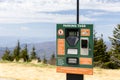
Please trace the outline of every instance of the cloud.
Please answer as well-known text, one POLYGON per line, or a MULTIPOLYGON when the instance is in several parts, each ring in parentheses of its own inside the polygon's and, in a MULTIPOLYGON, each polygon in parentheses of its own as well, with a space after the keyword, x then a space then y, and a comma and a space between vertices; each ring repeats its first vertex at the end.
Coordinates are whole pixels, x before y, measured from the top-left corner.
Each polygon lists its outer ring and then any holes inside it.
MULTIPOLYGON (((76 10, 76 0, 0 0, 0 23, 22 23, 39 22, 46 22, 57 23, 74 22, 76 21, 76 17, 74 14, 68 15, 70 14, 58 14, 44 13, 47 12, 53 12, 71 10, 76 10)), ((101 10, 115 12, 120 12, 120 2, 109 2, 109 4, 107 0, 107 2, 103 2, 99 0, 80 0, 80 9, 84 9, 101 10)), ((93 21, 96 19, 90 19, 90 17, 82 15, 81 16, 81 20, 84 21, 93 21)), ((94 15, 98 15, 98 13, 97 13, 94 15)))
POLYGON ((28 31, 30 29, 27 27, 20 27, 20 30, 24 31, 28 31))
POLYGON ((120 5, 120 0, 80 0, 81 5, 81 9, 87 9, 98 10, 102 10, 112 12, 120 12, 120 7, 119 3, 120 5))
POLYGON ((97 12, 93 11, 95 12, 90 11, 89 13, 93 16, 97 16, 105 14, 107 14, 107 12, 99 12, 95 11, 97 12))
MULTIPOLYGON (((5 19, 5 17, 1 17, 0 20, 1 23, 23 23, 38 22, 43 22, 58 23, 63 23, 72 22, 76 22, 76 15, 72 15, 71 13, 71 15, 63 14, 58 14, 44 13, 40 13, 32 14, 34 13, 25 14, 21 14, 16 12, 16 15, 12 15, 11 13, 11 15, 6 17, 5 19)), ((91 19, 88 17, 86 17, 82 15, 80 15, 81 22, 82 21, 93 21, 93 19, 91 19)))

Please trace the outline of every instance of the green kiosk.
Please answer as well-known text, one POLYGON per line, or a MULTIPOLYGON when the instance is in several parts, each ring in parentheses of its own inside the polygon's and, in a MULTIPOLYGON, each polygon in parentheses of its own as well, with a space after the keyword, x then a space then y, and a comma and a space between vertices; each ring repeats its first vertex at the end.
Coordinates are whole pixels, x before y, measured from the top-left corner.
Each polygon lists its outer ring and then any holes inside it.
POLYGON ((57 63, 57 69, 56 67, 57 72, 67 73, 76 74, 83 74, 92 75, 93 73, 93 25, 91 24, 57 24, 57 28, 56 32, 57 38, 56 42, 57 44, 57 60, 56 65, 57 63))

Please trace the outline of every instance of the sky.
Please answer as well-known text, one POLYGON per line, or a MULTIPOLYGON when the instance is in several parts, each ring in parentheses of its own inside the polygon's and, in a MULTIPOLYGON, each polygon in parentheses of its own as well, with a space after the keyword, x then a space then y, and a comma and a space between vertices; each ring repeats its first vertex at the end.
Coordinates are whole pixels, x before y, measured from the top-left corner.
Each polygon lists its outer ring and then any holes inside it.
MULTIPOLYGON (((65 24, 63 23, 70 24, 76 24, 76 1, 78 0, 0 0, 0 38, 3 37, 15 37, 18 39, 33 38, 37 38, 41 39, 54 41, 56 38, 56 24, 65 24)), ((80 19, 79 23, 82 24, 94 24, 94 28, 97 33, 98 38, 102 33, 105 41, 109 41, 108 37, 111 36, 112 36, 112 32, 115 26, 116 27, 118 23, 119 25, 120 19, 120 0, 79 0, 80 2, 80 15, 79 19, 80 19)))

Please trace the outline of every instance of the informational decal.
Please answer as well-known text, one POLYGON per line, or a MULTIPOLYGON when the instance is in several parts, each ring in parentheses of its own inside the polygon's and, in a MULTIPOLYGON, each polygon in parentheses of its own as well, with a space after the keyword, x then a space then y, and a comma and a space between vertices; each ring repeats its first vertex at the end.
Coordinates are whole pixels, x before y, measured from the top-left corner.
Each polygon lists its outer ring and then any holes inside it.
POLYGON ((58 39, 58 44, 57 49, 58 47, 58 53, 56 54, 60 55, 64 55, 65 53, 65 39, 58 39))
POLYGON ((61 66, 65 64, 64 62, 64 58, 58 58, 58 65, 61 66))
POLYGON ((81 29, 81 36, 90 36, 90 29, 81 29))
POLYGON ((64 31, 61 29, 58 30, 58 35, 60 36, 64 35, 64 31))
POLYGON ((92 58, 81 58, 79 59, 80 61, 79 60, 80 64, 85 65, 92 65, 92 58))

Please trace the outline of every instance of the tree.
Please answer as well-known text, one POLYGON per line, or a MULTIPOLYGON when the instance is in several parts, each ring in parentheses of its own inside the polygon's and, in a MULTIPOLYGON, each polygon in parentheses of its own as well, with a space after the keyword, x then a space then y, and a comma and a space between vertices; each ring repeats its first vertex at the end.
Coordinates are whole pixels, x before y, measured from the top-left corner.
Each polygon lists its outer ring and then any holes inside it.
POLYGON ((29 58, 27 47, 27 43, 25 46, 25 47, 21 52, 21 53, 20 57, 23 58, 24 62, 28 62, 29 58))
POLYGON ((108 38, 110 39, 110 40, 112 44, 111 54, 111 58, 112 62, 118 64, 119 67, 120 65, 120 24, 118 25, 116 25, 118 26, 114 28, 113 32, 113 36, 108 38))
POLYGON ((35 51, 35 47, 33 47, 32 50, 31 55, 31 59, 30 57, 31 61, 33 59, 37 59, 36 52, 35 51))
POLYGON ((103 39, 103 35, 102 34, 100 38, 96 38, 96 36, 94 36, 94 59, 95 65, 99 66, 103 66, 101 65, 105 63, 105 62, 109 62, 110 60, 109 55, 106 50, 107 50, 106 44, 105 43, 103 39))
POLYGON ((112 44, 112 49, 111 50, 113 55, 120 60, 120 25, 119 25, 116 27, 115 28, 113 31, 113 37, 109 37, 110 40, 112 44))
POLYGON ((56 60, 54 52, 51 56, 50 60, 50 64, 53 65, 57 64, 56 63, 56 60))
POLYGON ((42 62, 41 61, 40 57, 36 59, 38 59, 38 62, 42 62))
POLYGON ((18 41, 17 45, 14 50, 13 52, 13 56, 16 61, 18 62, 20 58, 20 42, 18 41))
POLYGON ((9 57, 9 61, 14 61, 14 57, 13 54, 10 54, 9 57))
POLYGON ((47 64, 47 60, 45 55, 44 54, 43 63, 46 64, 47 64))
POLYGON ((10 61, 10 52, 8 48, 6 48, 4 55, 2 57, 3 61, 4 60, 10 61))
POLYGON ((94 30, 94 60, 95 62, 98 61, 96 57, 98 56, 98 48, 97 44, 98 42, 98 38, 96 36, 96 32, 94 30), (95 60, 95 58, 96 58, 96 59, 95 60))

